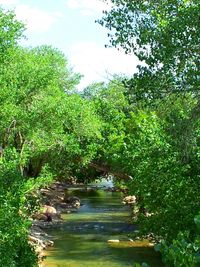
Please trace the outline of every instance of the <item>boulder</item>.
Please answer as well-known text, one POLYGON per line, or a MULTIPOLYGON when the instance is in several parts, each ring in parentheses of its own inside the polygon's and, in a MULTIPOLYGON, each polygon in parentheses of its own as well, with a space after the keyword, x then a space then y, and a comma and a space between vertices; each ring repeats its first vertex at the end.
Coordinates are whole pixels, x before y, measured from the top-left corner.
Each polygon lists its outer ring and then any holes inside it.
POLYGON ((44 205, 43 209, 43 213, 46 214, 52 214, 50 215, 54 214, 57 214, 57 212, 55 208, 51 206, 47 205, 44 205))
POLYGON ((42 212, 39 212, 32 215, 32 218, 36 220, 39 220, 47 222, 51 222, 53 218, 59 218, 59 214, 58 214, 56 209, 53 207, 49 205, 44 205, 42 209, 42 212))
POLYGON ((133 196, 128 196, 124 197, 122 204, 123 202, 123 204, 132 205, 136 203, 136 198, 133 194, 133 196))
POLYGON ((70 197, 65 197, 64 199, 65 203, 66 203, 73 207, 78 209, 79 207, 80 209, 81 202, 79 198, 74 196, 70 197))
POLYGON ((45 221, 45 222, 49 220, 48 219, 46 215, 42 213, 36 213, 32 215, 32 217, 34 220, 45 221))

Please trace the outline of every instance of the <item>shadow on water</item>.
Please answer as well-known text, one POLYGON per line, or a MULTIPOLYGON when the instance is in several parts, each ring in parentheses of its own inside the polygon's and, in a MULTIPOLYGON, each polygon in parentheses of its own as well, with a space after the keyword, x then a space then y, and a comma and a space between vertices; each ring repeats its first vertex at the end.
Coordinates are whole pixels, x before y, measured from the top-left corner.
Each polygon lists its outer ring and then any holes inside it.
POLYGON ((152 267, 159 267, 163 266, 159 255, 151 247, 138 247, 128 246, 129 242, 124 242, 124 246, 120 244, 125 240, 128 240, 127 234, 134 231, 137 227, 130 223, 129 213, 129 209, 121 204, 121 194, 119 193, 106 192, 102 190, 96 190, 71 189, 67 194, 80 197, 83 205, 76 213, 67 214, 63 215, 64 222, 59 229, 50 230, 48 233, 54 237, 55 246, 47 251, 47 258, 45 261, 45 267, 117 267, 132 266, 136 262, 141 263, 145 262, 152 267), (121 242, 117 244, 111 244, 107 242, 110 239, 119 239, 121 242))

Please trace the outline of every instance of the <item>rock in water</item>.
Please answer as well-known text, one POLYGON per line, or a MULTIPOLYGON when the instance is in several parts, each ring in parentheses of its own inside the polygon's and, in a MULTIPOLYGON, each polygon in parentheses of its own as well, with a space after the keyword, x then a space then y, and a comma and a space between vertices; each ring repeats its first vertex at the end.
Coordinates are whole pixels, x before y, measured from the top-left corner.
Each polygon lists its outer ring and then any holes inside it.
POLYGON ((122 203, 125 204, 132 205, 136 203, 136 197, 134 196, 128 196, 124 197, 124 198, 122 203))

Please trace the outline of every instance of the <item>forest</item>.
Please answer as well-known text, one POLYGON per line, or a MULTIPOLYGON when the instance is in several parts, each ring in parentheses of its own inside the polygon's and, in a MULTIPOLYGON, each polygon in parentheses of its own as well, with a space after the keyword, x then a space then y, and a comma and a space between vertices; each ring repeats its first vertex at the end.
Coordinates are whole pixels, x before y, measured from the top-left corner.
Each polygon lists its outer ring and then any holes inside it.
POLYGON ((131 77, 116 75, 108 82, 93 83, 80 92, 76 89, 82 75, 74 72, 64 54, 56 48, 45 46, 29 48, 19 45, 24 36, 25 25, 18 21, 14 13, 0 9, 0 170, 0 266, 15 267, 37 267, 37 256, 28 241, 29 230, 31 225, 30 216, 37 208, 36 200, 31 193, 38 188, 51 184, 54 180, 66 180, 71 177, 76 177, 78 181, 87 182, 107 174, 112 174, 118 186, 128 188, 129 194, 136 196, 139 212, 137 223, 140 227, 141 234, 152 233, 157 241, 155 249, 161 253, 165 266, 176 266, 194 267, 200 265, 200 110, 200 0, 165 0, 161 1, 127 0, 112 0, 113 6, 110 11, 105 11, 101 19, 95 22, 108 30, 108 41, 106 45, 122 49, 124 53, 136 55, 141 63, 131 77))

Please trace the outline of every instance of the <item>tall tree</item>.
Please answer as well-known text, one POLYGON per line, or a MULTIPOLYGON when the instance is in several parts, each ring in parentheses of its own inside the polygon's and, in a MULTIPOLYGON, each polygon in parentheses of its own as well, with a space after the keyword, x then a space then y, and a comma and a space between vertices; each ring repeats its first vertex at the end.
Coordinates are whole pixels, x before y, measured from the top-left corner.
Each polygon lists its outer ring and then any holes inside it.
MULTIPOLYGON (((200 4, 198 0, 193 0, 147 1, 112 0, 113 8, 109 11, 105 11, 105 16, 98 22, 111 31, 108 35, 112 46, 123 48, 126 53, 135 53, 141 61, 145 63, 145 67, 141 67, 141 71, 142 75, 150 75, 152 79, 156 79, 155 74, 159 74, 159 79, 162 78, 162 87, 157 82, 155 90, 159 89, 164 92, 172 90, 197 92, 199 89, 199 68, 200 60, 199 49, 200 37, 199 20, 200 4)), ((153 89, 152 80, 145 89, 153 89)))
POLYGON ((109 36, 111 46, 124 49, 126 53, 133 53, 138 56, 141 62, 138 73, 134 75, 132 79, 126 79, 124 83, 128 90, 129 99, 132 105, 138 106, 138 102, 146 105, 136 116, 135 112, 128 121, 129 134, 126 139, 126 149, 124 149, 124 158, 132 165, 124 164, 132 171, 133 179, 129 186, 151 213, 148 218, 143 217, 143 227, 160 235, 171 243, 173 238, 177 238, 170 247, 164 246, 162 250, 164 253, 166 262, 170 262, 177 266, 197 266, 199 261, 195 251, 199 251, 199 235, 195 231, 194 216, 199 212, 198 199, 200 190, 199 175, 199 159, 198 155, 199 145, 200 99, 199 95, 200 83, 199 69, 200 63, 200 35, 199 20, 200 2, 196 0, 144 1, 112 0, 113 6, 111 11, 104 11, 104 17, 98 22, 110 31, 109 36), (153 116, 148 112, 154 110, 153 116), (180 224, 177 218, 182 218, 180 224), (187 245, 191 250, 187 251, 187 245), (182 233, 178 234, 181 229, 182 233))
POLYGON ((37 266, 37 258, 33 249, 28 242, 28 235, 31 224, 28 219, 34 208, 29 197, 31 191, 51 182, 53 177, 64 175, 68 177, 74 169, 84 165, 93 158, 96 153, 95 141, 101 137, 100 130, 100 122, 98 116, 96 116, 93 104, 79 96, 75 91, 76 85, 80 79, 80 75, 73 73, 63 53, 49 46, 43 46, 35 48, 22 48, 18 42, 22 37, 24 26, 15 19, 15 15, 11 12, 6 13, 0 10, 0 83, 0 100, 1 104, 0 115, 0 230, 0 266, 18 267, 37 266))

